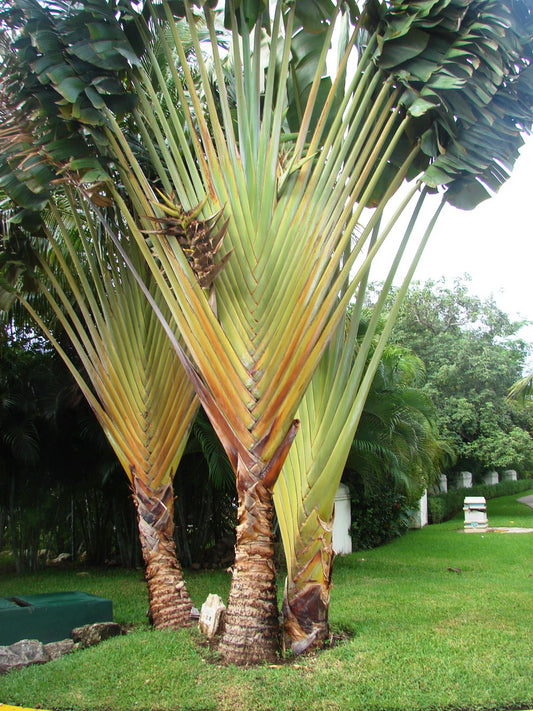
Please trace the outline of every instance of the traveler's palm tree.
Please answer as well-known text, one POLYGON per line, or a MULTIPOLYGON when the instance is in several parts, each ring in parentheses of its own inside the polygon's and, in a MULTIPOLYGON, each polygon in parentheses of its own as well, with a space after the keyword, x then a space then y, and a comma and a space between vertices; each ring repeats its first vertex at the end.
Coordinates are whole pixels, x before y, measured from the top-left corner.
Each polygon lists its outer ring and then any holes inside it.
POLYGON ((339 370, 335 379, 330 380, 320 366, 300 406, 302 429, 308 436, 295 440, 274 491, 276 507, 280 512, 280 524, 287 564, 287 577, 283 601, 285 643, 295 653, 301 653, 329 638, 328 615, 334 554, 332 544, 335 493, 346 467, 370 490, 383 479, 394 480, 399 488, 408 491, 427 487, 444 458, 450 455, 449 447, 437 437, 434 427, 435 412, 431 401, 420 387, 419 377, 423 369, 421 362, 410 350, 387 346, 382 355, 356 426, 355 436, 346 452, 344 431, 338 434, 337 414, 346 419, 348 435, 351 434, 350 418, 346 411, 353 385, 353 370, 348 377, 341 377, 339 370), (299 502, 291 516, 285 514, 286 509, 278 504, 278 499, 286 498, 290 486, 298 492, 292 494, 293 501, 299 502), (332 389, 342 384, 348 392, 347 398, 337 397, 339 412, 333 406, 332 389))
MULTIPOLYGON (((43 231, 47 239, 35 240, 32 276, 40 291, 40 299, 32 298, 22 286, 25 270, 23 264, 12 262, 12 289, 62 357, 89 403, 128 476, 137 513, 139 534, 149 595, 149 612, 153 626, 173 628, 189 624, 192 605, 175 551, 172 482, 198 408, 194 391, 159 321, 135 279, 112 243, 103 236, 90 211, 81 209, 72 191, 67 188, 64 193, 58 191, 48 205, 49 212, 43 231), (65 335, 73 348, 63 347, 65 335), (57 337, 60 328, 63 338, 57 337)), ((156 300, 160 300, 150 275, 142 265, 136 244, 126 245, 129 257, 144 274, 145 282, 156 300)))
MULTIPOLYGON (((221 651, 225 660, 246 663, 275 658, 278 628, 272 537, 272 491, 298 426, 295 414, 308 383, 388 230, 379 233, 368 252, 364 250, 387 202, 405 178, 420 176, 430 186, 449 185, 449 201, 466 206, 486 196, 477 175, 493 188, 502 182, 518 151, 520 128, 532 118, 528 81, 510 82, 526 64, 515 17, 506 4, 478 0, 438 5, 430 1, 378 7, 370 3, 364 17, 348 2, 356 23, 335 77, 326 79, 326 59, 340 7, 278 2, 272 20, 266 2, 228 3, 226 18, 231 34, 232 84, 229 91, 212 10, 204 7, 214 75, 207 70, 190 6, 184 3, 200 81, 192 75, 173 11, 184 12, 181 3, 147 3, 142 17, 129 2, 121 6, 126 22, 102 0, 87 6, 104 5, 98 23, 73 25, 58 44, 42 26, 31 28, 24 48, 35 53, 41 81, 61 95, 61 114, 104 147, 120 170, 125 190, 108 182, 105 191, 125 217, 121 233, 136 241, 187 348, 184 352, 167 323, 167 331, 234 468, 239 499, 236 560, 221 651), (134 98, 137 102, 130 125, 149 155, 149 169, 138 159, 116 114, 134 98), (102 67, 113 67, 127 82, 112 81, 102 67), (519 93, 515 113, 506 110, 519 93), (46 58, 43 51, 52 44, 55 54, 46 58), (141 47, 142 61, 131 47, 141 47)), ((58 156, 65 135, 47 146, 58 156)), ((43 181, 29 162, 21 171, 43 181)), ((419 187, 414 183, 396 215, 419 187)), ((81 185, 81 193, 91 202, 91 190, 81 185)))
MULTIPOLYGON (((400 303, 437 216, 432 219, 422 238, 403 285, 398 291, 388 318, 383 322, 383 311, 387 295, 408 241, 412 241, 412 231, 417 214, 416 210, 368 322, 363 319, 364 309, 365 279, 361 282, 358 297, 327 348, 299 407, 302 434, 293 444, 274 490, 274 496, 287 563, 287 575, 283 606, 286 643, 299 652, 322 643, 329 636, 328 617, 333 557, 332 538, 335 496, 350 453, 358 451, 354 446, 365 433, 357 431, 362 419, 367 422, 375 404, 378 384, 390 363, 390 356, 384 357, 384 350, 400 303)), ((392 431, 393 418, 399 414, 390 391, 386 400, 387 412, 381 412, 392 431)), ((377 426, 373 440, 378 445, 379 430, 377 426)), ((414 422, 407 426, 410 436, 414 431, 414 422)), ((395 474, 399 476, 400 470, 396 467, 395 474)), ((396 439, 396 450, 401 442, 396 439)))
MULTIPOLYGON (((323 119, 311 131, 312 109, 305 111, 299 133, 283 145, 286 85, 276 79, 288 73, 295 11, 283 16, 280 4, 274 18, 269 56, 283 55, 280 66, 270 62, 261 94, 261 25, 237 38, 238 17, 234 18, 235 107, 230 102, 214 44, 218 96, 215 101, 199 49, 197 53, 209 114, 203 112, 176 33, 169 58, 177 48, 184 77, 174 74, 182 105, 190 108, 186 127, 193 146, 188 154, 184 128, 173 113, 169 100, 163 111, 152 106, 153 82, 139 71, 134 81, 140 101, 136 116, 141 131, 166 168, 161 174, 161 194, 152 190, 115 123, 108 132, 124 172, 123 178, 135 207, 129 225, 159 281, 192 360, 184 363, 234 468, 239 499, 236 557, 221 650, 225 660, 244 663, 273 658, 277 647, 278 622, 272 532, 272 490, 298 427, 295 410, 336 324, 340 320, 355 287, 344 288, 351 270, 365 271, 367 261, 361 250, 377 217, 374 213, 354 249, 350 250, 352 235, 402 132, 403 124, 396 101, 399 91, 387 80, 381 92, 376 92, 377 75, 358 75, 338 116, 337 131, 325 133, 341 85, 333 86, 324 107, 323 119), (213 273, 214 294, 203 287, 213 273), (349 131, 352 152, 348 154, 343 137, 349 131), (341 287, 345 293, 340 301, 336 297, 341 287)), ((416 152, 416 147, 388 185, 387 197, 397 188, 416 152)), ((319 63, 310 95, 319 97, 322 68, 319 63)), ((207 14, 207 22, 214 34, 213 17, 207 14)), ((323 46, 322 66, 326 55, 327 41, 323 46)))

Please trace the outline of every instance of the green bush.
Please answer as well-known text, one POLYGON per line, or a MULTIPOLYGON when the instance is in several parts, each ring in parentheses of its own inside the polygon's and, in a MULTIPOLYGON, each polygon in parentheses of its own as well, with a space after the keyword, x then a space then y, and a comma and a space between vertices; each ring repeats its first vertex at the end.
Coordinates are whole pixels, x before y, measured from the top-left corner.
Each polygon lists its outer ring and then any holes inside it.
POLYGON ((428 517, 430 523, 440 523, 449 520, 462 510, 465 496, 482 496, 488 499, 516 494, 529 489, 533 486, 533 479, 515 481, 503 481, 494 485, 476 485, 470 488, 461 488, 433 496, 428 496, 428 517))
POLYGON ((352 523, 350 532, 353 542, 353 550, 366 550, 378 547, 400 536, 408 530, 411 510, 410 503, 405 495, 391 488, 383 488, 382 490, 369 493, 362 490, 356 492, 352 491, 352 523))

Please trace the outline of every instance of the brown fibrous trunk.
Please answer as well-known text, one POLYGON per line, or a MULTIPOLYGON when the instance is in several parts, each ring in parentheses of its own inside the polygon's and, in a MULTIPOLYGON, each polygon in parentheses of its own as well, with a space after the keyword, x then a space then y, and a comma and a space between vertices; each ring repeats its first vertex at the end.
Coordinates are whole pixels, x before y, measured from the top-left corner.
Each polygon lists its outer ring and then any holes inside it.
POLYGON ((238 477, 239 508, 236 535, 236 554, 225 622, 225 627, 219 650, 224 661, 242 666, 276 661, 279 648, 280 635, 272 525, 274 509, 271 491, 258 480, 253 481, 250 476, 238 477))
POLYGON ((188 592, 181 567, 176 555, 176 548, 174 539, 173 502, 173 491, 171 482, 154 491, 133 474, 133 498, 137 511, 140 544, 145 566, 145 578, 147 583, 149 599, 149 616, 153 626, 160 629, 165 628, 177 629, 191 624, 192 602, 188 592))

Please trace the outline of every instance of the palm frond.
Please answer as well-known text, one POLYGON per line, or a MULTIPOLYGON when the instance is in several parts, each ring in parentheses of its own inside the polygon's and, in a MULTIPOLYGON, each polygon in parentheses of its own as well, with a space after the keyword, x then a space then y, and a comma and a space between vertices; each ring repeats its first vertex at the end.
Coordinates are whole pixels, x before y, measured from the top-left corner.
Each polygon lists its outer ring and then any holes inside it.
POLYGON ((528 374, 513 384, 513 385, 510 389, 507 397, 511 400, 517 400, 523 403, 530 401, 533 390, 533 374, 528 374))
POLYGON ((192 428, 191 437, 188 444, 187 451, 193 446, 191 440, 196 440, 202 453, 206 460, 208 466, 209 478, 216 488, 222 490, 233 490, 234 486, 234 473, 226 454, 209 421, 206 417, 204 413, 200 412, 196 418, 192 428))

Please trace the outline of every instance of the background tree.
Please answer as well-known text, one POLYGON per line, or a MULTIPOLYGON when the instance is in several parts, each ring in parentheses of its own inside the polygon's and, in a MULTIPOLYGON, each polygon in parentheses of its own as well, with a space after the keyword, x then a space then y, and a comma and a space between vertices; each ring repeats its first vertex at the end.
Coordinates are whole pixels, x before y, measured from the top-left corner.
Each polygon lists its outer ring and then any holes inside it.
POLYGON ((436 405, 440 431, 453 445, 457 453, 457 464, 447 472, 451 475, 462 470, 472 471, 478 479, 485 470, 492 468, 499 470, 514 468, 523 474, 533 467, 533 444, 531 435, 531 410, 522 410, 506 398, 509 389, 522 373, 529 351, 528 346, 517 336, 523 322, 514 322, 490 299, 482 300, 468 291, 468 276, 448 287, 444 281, 415 284, 410 290, 393 331, 393 341, 408 346, 424 361, 427 372, 426 388, 436 405))
POLYGON ((0 486, 3 516, 2 533, 9 532, 9 545, 14 552, 17 571, 37 568, 41 526, 43 515, 39 518, 33 507, 23 515, 26 493, 33 497, 37 484, 42 442, 39 436, 45 418, 43 404, 47 399, 42 385, 53 380, 50 356, 41 343, 34 343, 31 349, 20 340, 14 342, 7 329, 2 328, 0 368, 0 486))
POLYGON ((426 381, 426 371, 423 362, 409 349, 391 344, 386 347, 368 395, 346 465, 347 469, 356 474, 368 491, 380 486, 380 479, 392 477, 398 489, 411 496, 414 503, 418 500, 425 489, 429 487, 451 453, 449 446, 440 437, 436 426, 437 420, 436 408, 424 386, 426 381))

